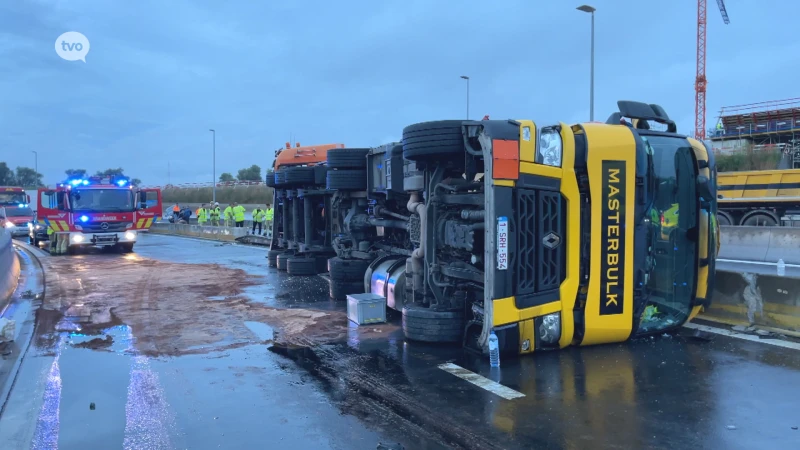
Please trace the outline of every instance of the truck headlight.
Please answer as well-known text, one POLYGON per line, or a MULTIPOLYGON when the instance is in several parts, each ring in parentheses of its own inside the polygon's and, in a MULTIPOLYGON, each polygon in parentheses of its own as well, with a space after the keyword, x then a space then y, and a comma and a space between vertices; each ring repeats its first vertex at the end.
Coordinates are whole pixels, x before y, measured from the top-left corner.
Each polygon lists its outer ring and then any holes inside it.
POLYGON ((127 231, 124 236, 126 240, 135 240, 136 238, 136 233, 132 231, 127 231))
POLYGON ((541 341, 550 344, 554 344, 559 341, 561 332, 560 323, 560 313, 557 312, 543 316, 542 321, 539 327, 539 335, 541 341))
POLYGON ((562 161, 562 154, 563 147, 560 132, 557 127, 545 127, 540 130, 535 163, 556 167, 561 167, 562 161))
POLYGON ((8 221, 6 221, 4 225, 5 228, 9 228, 14 227, 14 224, 12 222, 8 221))
POLYGON ((84 237, 82 235, 78 234, 73 234, 72 236, 71 234, 71 238, 74 243, 81 243, 84 241, 84 237))

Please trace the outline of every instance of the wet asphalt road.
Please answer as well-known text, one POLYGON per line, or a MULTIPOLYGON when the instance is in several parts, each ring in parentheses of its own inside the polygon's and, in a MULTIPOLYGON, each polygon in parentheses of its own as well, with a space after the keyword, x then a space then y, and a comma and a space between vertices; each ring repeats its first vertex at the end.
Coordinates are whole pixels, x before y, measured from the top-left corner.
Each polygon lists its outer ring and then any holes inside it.
MULTIPOLYGON (((800 410, 800 351, 715 335, 694 336, 692 331, 624 344, 565 350, 518 359, 503 359, 501 369, 490 369, 485 359, 454 348, 406 343, 395 323, 359 329, 351 326, 343 341, 311 348, 285 348, 260 344, 206 354, 151 358, 129 352, 135 333, 123 323, 106 331, 114 338, 110 352, 75 347, 88 336, 62 332, 52 352, 30 346, 0 418, 0 442, 9 442, 1 448, 113 449, 224 448, 375 449, 378 442, 401 442, 407 449, 464 448, 636 448, 800 449, 800 410), (508 401, 437 368, 448 361, 454 363, 525 395, 508 401)), ((263 249, 160 236, 145 236, 135 249, 139 256, 167 261, 215 262, 266 277, 263 285, 249 287, 244 292, 256 301, 288 308, 344 309, 344 305, 328 301, 326 281, 319 277, 293 278, 266 268, 263 249)), ((256 342, 271 332, 266 325, 250 324, 256 342)), ((19 299, 12 312, 23 316, 32 300, 19 299)))

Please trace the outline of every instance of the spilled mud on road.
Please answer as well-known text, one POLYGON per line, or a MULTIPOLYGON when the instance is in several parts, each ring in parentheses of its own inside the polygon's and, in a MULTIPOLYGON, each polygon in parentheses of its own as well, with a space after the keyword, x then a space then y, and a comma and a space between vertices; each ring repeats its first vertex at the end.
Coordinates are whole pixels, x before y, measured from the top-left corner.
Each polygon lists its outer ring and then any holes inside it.
MULTIPOLYGON (((136 351, 147 356, 171 356, 202 353, 229 348, 234 348, 262 341, 246 326, 245 322, 263 322, 276 329, 275 341, 291 346, 338 341, 347 335, 347 320, 345 314, 333 311, 327 312, 302 309, 277 309, 251 300, 242 294, 245 288, 264 281, 239 269, 228 268, 215 264, 186 264, 153 260, 134 255, 75 255, 68 258, 44 258, 43 263, 47 272, 46 293, 39 315, 38 346, 44 350, 52 344, 55 333, 62 331, 79 331, 84 334, 100 334, 109 327, 122 324, 130 326, 136 351)), ((98 350, 111 346, 106 337, 85 346, 98 350)))

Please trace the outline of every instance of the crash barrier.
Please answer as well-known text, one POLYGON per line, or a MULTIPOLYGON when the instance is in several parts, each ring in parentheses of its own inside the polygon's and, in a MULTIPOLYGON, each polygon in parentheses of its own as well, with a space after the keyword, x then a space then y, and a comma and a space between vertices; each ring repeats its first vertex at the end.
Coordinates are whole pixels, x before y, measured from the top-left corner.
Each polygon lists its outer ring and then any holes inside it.
POLYGON ((12 237, 10 233, 3 228, 0 228, 0 312, 4 309, 6 303, 13 293, 17 286, 20 272, 20 268, 18 259, 12 243, 12 237))
POLYGON ((800 279, 771 275, 760 275, 753 273, 741 273, 716 271, 715 287, 711 305, 698 317, 735 325, 753 325, 800 333, 800 279))
POLYGON ((720 252, 717 258, 750 261, 775 262, 782 258, 786 264, 800 264, 800 228, 786 227, 729 226, 721 226, 720 252))
POLYGON ((234 241, 247 235, 248 229, 244 228, 220 227, 203 226, 188 224, 154 223, 150 229, 150 233, 156 233, 183 236, 203 238, 224 241, 234 241))

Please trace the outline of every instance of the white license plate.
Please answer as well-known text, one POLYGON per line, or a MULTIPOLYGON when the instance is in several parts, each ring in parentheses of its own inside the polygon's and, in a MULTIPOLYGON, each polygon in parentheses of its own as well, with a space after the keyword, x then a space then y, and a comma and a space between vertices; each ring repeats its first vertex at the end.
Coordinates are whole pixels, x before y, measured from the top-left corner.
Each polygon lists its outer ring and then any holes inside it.
POLYGON ((498 217, 497 228, 497 266, 498 270, 508 270, 508 218, 503 216, 504 217, 498 217))

